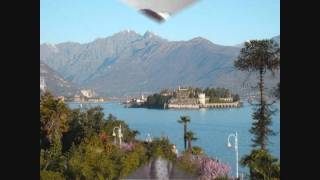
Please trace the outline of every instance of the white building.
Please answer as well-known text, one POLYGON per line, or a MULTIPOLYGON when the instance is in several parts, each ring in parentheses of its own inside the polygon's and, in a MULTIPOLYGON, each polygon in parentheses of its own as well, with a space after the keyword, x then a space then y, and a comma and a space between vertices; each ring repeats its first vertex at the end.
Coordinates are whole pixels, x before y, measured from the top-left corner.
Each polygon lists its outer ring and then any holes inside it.
POLYGON ((141 99, 142 101, 146 101, 148 99, 143 95, 141 95, 141 99))
POLYGON ((200 93, 198 96, 199 102, 200 104, 205 105, 206 101, 206 98, 204 93, 200 93))

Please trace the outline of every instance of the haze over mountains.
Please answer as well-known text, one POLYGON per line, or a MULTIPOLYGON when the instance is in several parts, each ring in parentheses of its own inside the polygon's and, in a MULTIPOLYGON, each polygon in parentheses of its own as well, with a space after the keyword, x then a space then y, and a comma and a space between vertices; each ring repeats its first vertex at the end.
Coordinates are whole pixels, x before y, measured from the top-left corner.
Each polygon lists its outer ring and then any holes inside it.
POLYGON ((48 89, 55 95, 71 96, 75 94, 79 90, 76 85, 65 80, 64 79, 62 76, 57 73, 44 63, 40 60, 40 78, 44 79, 45 80, 44 84, 45 82, 46 89, 48 89))
MULTIPOLYGON (((233 66, 234 61, 238 55, 241 47, 217 45, 206 39, 199 37, 186 41, 169 41, 151 32, 147 32, 141 35, 133 31, 127 30, 115 34, 109 37, 97 39, 92 42, 84 44, 69 42, 57 44, 40 44, 40 60, 58 73, 66 80, 85 88, 91 88, 97 92, 102 96, 117 96, 138 95, 142 93, 158 92, 162 88, 175 88, 180 85, 185 86, 212 87, 222 87, 231 88, 235 91, 241 87, 248 74, 237 70, 233 66)), ((279 80, 279 72, 277 72, 275 77, 268 76, 266 81, 267 87, 273 87, 279 80)), ((256 78, 252 75, 249 82, 254 83, 256 78)), ((280 42, 280 36, 276 36, 275 40, 280 42)))

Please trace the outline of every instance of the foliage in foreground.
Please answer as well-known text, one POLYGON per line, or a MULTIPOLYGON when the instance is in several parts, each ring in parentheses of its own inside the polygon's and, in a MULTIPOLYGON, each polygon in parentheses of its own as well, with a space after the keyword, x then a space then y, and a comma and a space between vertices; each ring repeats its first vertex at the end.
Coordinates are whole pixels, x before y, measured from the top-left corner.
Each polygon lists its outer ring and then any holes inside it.
MULTIPOLYGON (((235 62, 235 67, 242 71, 257 72, 258 74, 259 101, 255 106, 256 108, 252 116, 253 122, 250 131, 253 135, 252 144, 254 148, 249 155, 244 156, 241 161, 242 165, 249 167, 250 171, 250 178, 254 180, 263 179, 280 179, 280 166, 278 160, 271 155, 267 150, 267 146, 269 142, 269 136, 276 135, 270 127, 272 122, 271 115, 276 112, 271 109, 271 104, 268 104, 265 95, 264 79, 267 71, 273 72, 280 68, 280 49, 277 44, 272 40, 253 40, 245 43, 245 47, 241 49, 240 54, 235 62)), ((276 97, 280 95, 280 82, 278 85, 279 94, 276 93, 276 97)))
MULTIPOLYGON (((46 93, 41 97, 40 110, 40 175, 40 179, 46 180, 81 179, 120 179, 126 177, 140 167, 159 157, 169 160, 188 172, 192 172, 203 179, 217 179, 226 177, 229 171, 228 167, 211 158, 206 157, 202 149, 196 146, 192 147, 190 141, 189 144, 190 149, 178 158, 173 149, 173 145, 167 137, 154 138, 152 142, 142 142, 135 139, 135 137, 139 132, 130 129, 128 125, 123 121, 119 120, 111 114, 105 120, 102 107, 96 107, 88 109, 70 109, 65 104, 48 93, 46 93), (113 128, 121 124, 123 131, 123 142, 121 146, 114 143, 113 128)), ((188 141, 194 140, 194 136, 188 136, 188 141)))
POLYGON ((177 165, 182 169, 183 169, 191 174, 196 174, 201 180, 214 179, 228 179, 228 175, 230 171, 230 167, 212 158, 202 155, 193 155, 189 152, 185 152, 182 156, 178 157, 177 165))
POLYGON ((279 180, 280 178, 280 162, 275 158, 270 155, 267 151, 263 150, 252 150, 252 152, 248 155, 247 155, 241 160, 241 164, 249 167, 250 171, 250 176, 252 180, 258 180, 262 179, 269 180, 279 180))
POLYGON ((167 137, 155 138, 152 142, 148 143, 142 142, 134 139, 139 132, 130 129, 128 125, 123 121, 118 119, 110 114, 105 120, 102 107, 97 107, 86 109, 69 109, 61 100, 54 98, 50 93, 46 93, 41 96, 40 109, 40 177, 45 180, 50 179, 117 179, 126 177, 135 170, 151 160, 160 156, 172 161, 176 161, 176 155, 173 151, 173 146, 167 137), (121 125, 123 134, 123 142, 121 146, 114 143, 113 128, 121 125))
POLYGON ((108 120, 104 119, 104 114, 101 107, 97 107, 83 110, 77 109, 71 110, 65 104, 59 100, 54 98, 50 93, 46 93, 41 97, 40 108, 40 175, 41 179, 107 179, 117 179, 126 176, 146 162, 148 158, 145 145, 141 142, 135 141, 135 137, 139 132, 131 130, 125 122, 118 119, 110 114, 108 120), (114 126, 118 126, 121 124, 124 136, 124 142, 121 147, 113 144, 113 138, 112 134, 114 126))

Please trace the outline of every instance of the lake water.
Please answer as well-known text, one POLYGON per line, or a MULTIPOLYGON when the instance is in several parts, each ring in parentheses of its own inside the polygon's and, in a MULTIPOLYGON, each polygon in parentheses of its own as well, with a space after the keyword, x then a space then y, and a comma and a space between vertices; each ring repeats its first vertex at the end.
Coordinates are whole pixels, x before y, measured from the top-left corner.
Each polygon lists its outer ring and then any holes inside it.
MULTIPOLYGON (((175 110, 171 109, 167 110, 162 110, 138 108, 125 108, 120 104, 113 102, 108 103, 92 104, 88 106, 95 106, 99 105, 104 108, 104 111, 106 118, 110 112, 119 119, 126 121, 132 129, 136 129, 140 132, 139 139, 145 139, 148 133, 150 133, 152 137, 167 136, 169 137, 171 142, 175 144, 179 150, 183 150, 183 125, 176 122, 181 117, 179 116, 187 115, 191 117, 191 122, 188 126, 188 129, 194 132, 199 139, 192 144, 195 146, 199 146, 203 148, 205 153, 227 164, 231 167, 232 175, 235 175, 235 164, 236 162, 234 149, 231 149, 226 146, 228 134, 238 132, 239 154, 239 159, 244 155, 250 152, 251 148, 251 140, 252 136, 248 130, 250 129, 252 121, 251 115, 253 110, 249 104, 244 104, 243 108, 227 109, 216 109, 184 110, 175 110)), ((280 159, 280 108, 279 103, 274 106, 279 110, 272 118, 273 120, 272 129, 278 134, 270 138, 271 144, 268 146, 271 153, 280 159)), ((72 108, 78 108, 80 105, 74 103, 69 105, 72 108)), ((248 171, 239 165, 239 173, 248 171)), ((233 145, 235 139, 231 138, 232 143, 233 145)))

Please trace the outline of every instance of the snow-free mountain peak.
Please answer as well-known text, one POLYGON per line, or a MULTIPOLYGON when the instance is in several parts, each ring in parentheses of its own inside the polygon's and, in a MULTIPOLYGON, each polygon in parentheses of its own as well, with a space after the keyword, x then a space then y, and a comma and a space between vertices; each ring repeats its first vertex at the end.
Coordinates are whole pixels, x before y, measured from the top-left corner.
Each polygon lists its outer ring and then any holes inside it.
POLYGON ((49 48, 44 48, 40 45, 40 56, 43 61, 55 71, 62 75, 65 80, 78 84, 82 86, 94 89, 100 94, 104 96, 123 96, 135 94, 141 94, 141 92, 156 92, 165 88, 175 88, 180 85, 185 86, 210 87, 241 87, 246 74, 238 71, 234 67, 234 62, 240 51, 240 47, 218 45, 202 37, 197 37, 187 41, 173 41, 161 40, 160 37, 149 31, 141 35, 133 31, 122 31, 112 36, 84 44, 64 45, 58 44, 59 50, 58 54, 54 52, 49 48))

